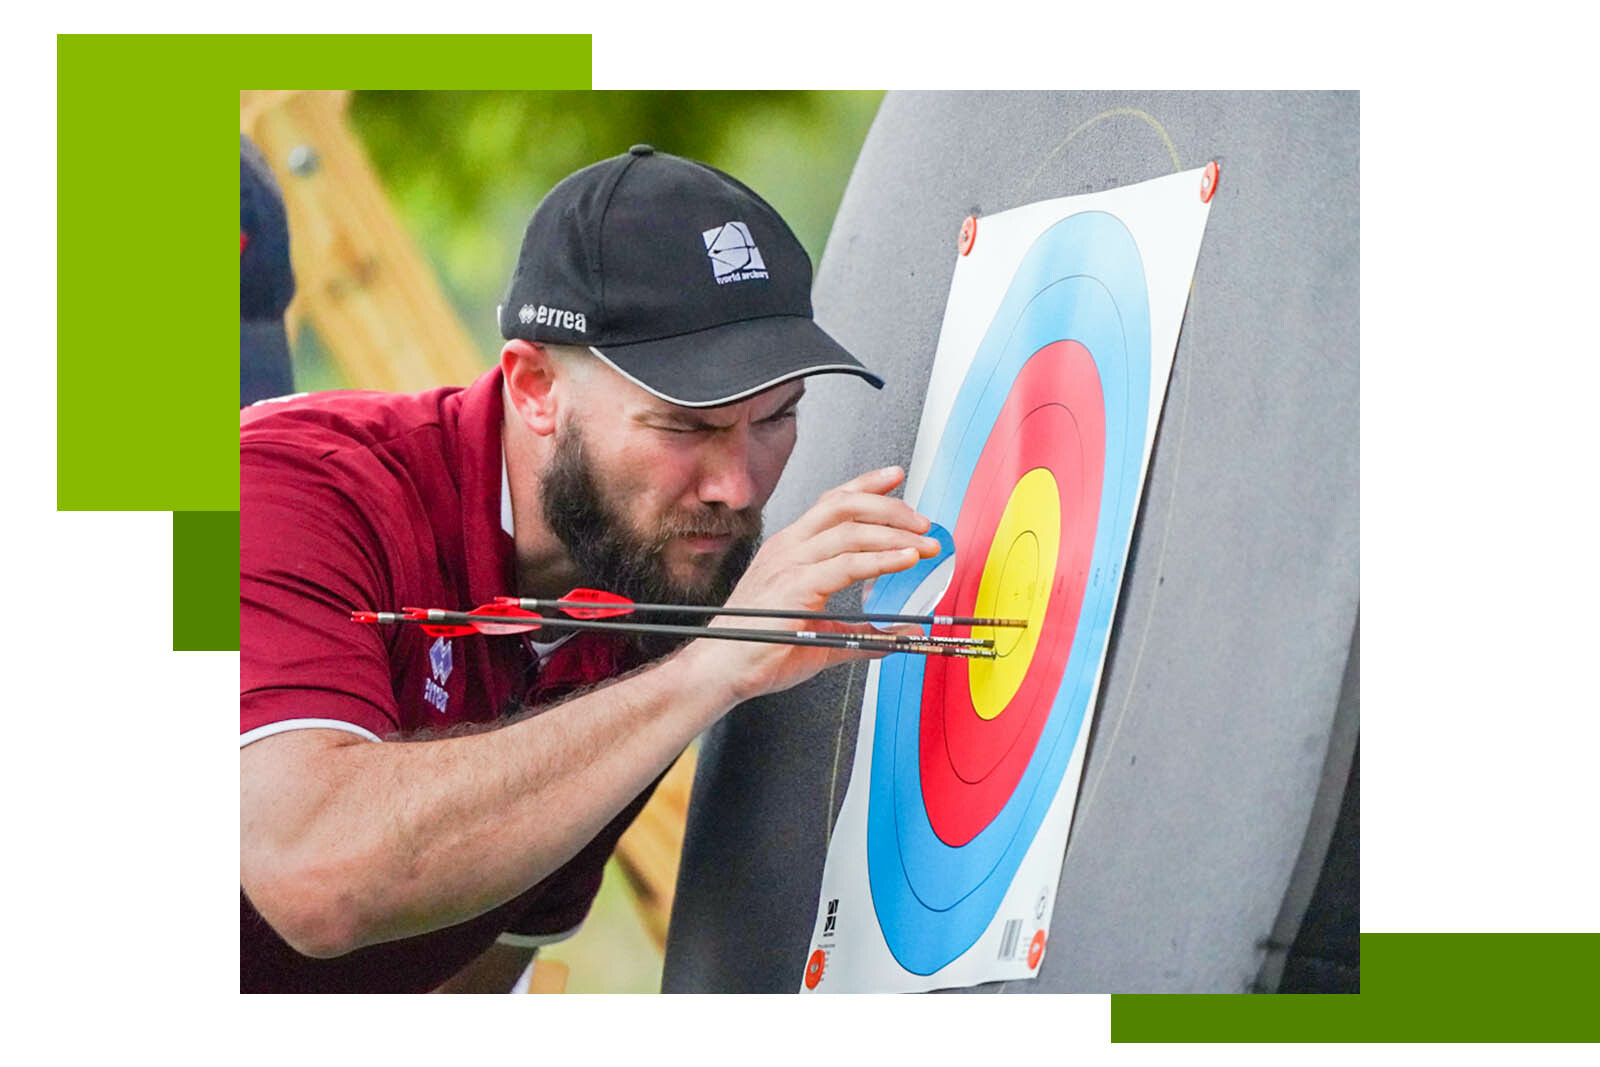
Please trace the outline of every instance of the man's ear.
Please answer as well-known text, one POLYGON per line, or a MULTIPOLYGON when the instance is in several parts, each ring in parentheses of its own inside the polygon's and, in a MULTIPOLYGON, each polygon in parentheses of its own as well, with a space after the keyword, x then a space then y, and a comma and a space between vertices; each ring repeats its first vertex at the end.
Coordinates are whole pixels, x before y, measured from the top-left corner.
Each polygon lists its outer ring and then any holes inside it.
POLYGON ((506 341, 501 353, 500 362, 509 405, 521 416, 523 422, 536 434, 547 435, 554 433, 557 425, 557 400, 555 386, 558 379, 558 369, 554 358, 543 345, 520 339, 506 341))

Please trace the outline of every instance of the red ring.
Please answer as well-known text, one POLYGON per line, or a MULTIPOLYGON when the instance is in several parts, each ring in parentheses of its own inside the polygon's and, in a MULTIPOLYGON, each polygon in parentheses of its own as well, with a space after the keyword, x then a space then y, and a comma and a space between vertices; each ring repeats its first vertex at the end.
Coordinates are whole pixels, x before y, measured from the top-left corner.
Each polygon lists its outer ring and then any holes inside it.
MULTIPOLYGON (((1040 625, 1051 637, 1035 645, 1034 657, 1041 661, 1042 670, 1029 669, 1003 716, 985 720, 973 711, 965 670, 971 667, 964 659, 959 692, 947 680, 943 699, 948 761, 958 777, 968 784, 980 783, 1005 765, 1018 780, 1050 710, 1071 647, 1093 546, 1094 520, 1098 513, 1099 478, 1086 479, 1086 472, 1097 448, 1081 440, 1085 431, 1067 408, 1055 403, 1030 412, 1024 422, 1029 440, 1016 442, 1024 458, 1015 473, 1002 467, 996 483, 1004 488, 1004 499, 984 503, 994 511, 980 520, 991 535, 1001 513, 1017 480, 1047 459, 1053 463, 1060 501, 1061 536, 1055 570, 1049 581, 1049 599, 1040 625), (1019 742, 1028 737, 1027 751, 1019 751, 1019 742), (1086 486, 1089 481, 1095 483, 1092 496, 1086 486)), ((975 567, 964 576, 955 601, 964 615, 974 612, 982 567, 975 567)), ((984 544, 972 558, 983 561, 990 556, 990 544, 984 544)))
POLYGON ((924 806, 936 836, 952 848, 967 844, 1004 808, 1025 771, 1046 722, 1068 660, 1086 582, 1099 508, 1104 465, 1104 408, 1098 372, 1089 351, 1076 341, 1057 341, 1033 354, 1018 374, 968 482, 975 489, 963 505, 953 534, 959 559, 968 561, 935 610, 940 614, 973 614, 982 567, 1012 488, 1027 470, 1076 460, 1080 473, 1057 470, 1062 512, 1062 541, 1042 627, 1048 631, 1005 713, 989 721, 979 718, 972 706, 965 661, 931 656, 924 666, 918 752, 924 806), (1075 455, 1063 456, 1065 441, 1076 442, 1075 455))

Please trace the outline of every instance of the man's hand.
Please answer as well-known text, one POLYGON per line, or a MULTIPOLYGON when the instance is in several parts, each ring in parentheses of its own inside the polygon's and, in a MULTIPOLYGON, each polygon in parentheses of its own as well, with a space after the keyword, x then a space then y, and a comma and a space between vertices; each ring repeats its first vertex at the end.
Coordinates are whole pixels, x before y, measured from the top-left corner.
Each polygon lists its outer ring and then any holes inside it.
MULTIPOLYGON (((909 568, 940 551, 938 542, 925 536, 932 523, 901 500, 885 495, 901 483, 905 474, 898 466, 865 473, 823 494, 805 514, 765 542, 730 597, 727 606, 822 611, 829 597, 849 585, 909 568)), ((699 640, 683 650, 729 687, 736 702, 790 688, 829 666, 848 660, 883 654, 790 645, 699 640)), ((793 630, 797 624, 780 619, 761 620, 723 616, 710 625, 793 630)), ((876 633, 872 625, 808 620, 798 628, 817 632, 876 633)), ((919 635, 920 627, 904 624, 893 632, 919 635)))

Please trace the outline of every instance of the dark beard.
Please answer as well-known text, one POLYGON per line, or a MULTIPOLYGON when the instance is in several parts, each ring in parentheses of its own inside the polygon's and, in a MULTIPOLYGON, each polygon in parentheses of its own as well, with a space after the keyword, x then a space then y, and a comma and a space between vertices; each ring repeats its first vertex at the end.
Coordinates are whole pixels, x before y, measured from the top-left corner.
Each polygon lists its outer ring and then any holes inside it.
MULTIPOLYGON (((760 511, 736 511, 715 503, 696 515, 671 515, 651 539, 640 538, 603 493, 577 427, 565 423, 557 433, 556 447, 544 479, 542 499, 543 518, 577 564, 585 584, 642 603, 664 603, 718 606, 724 604, 755 554, 762 530, 760 511), (672 539, 687 533, 732 534, 735 538, 718 570, 704 583, 682 584, 667 571, 663 553, 672 539)), ((631 634, 628 640, 645 659, 657 659, 680 647, 689 639, 631 634)), ((655 613, 629 621, 674 625, 703 626, 711 617, 701 614, 655 613)))

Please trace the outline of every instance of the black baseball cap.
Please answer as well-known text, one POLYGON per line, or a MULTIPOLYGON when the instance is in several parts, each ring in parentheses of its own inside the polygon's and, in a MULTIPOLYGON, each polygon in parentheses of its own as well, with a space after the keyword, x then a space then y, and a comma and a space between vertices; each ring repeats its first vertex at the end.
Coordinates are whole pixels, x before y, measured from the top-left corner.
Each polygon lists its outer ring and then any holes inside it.
POLYGON ((264 156, 246 136, 240 136, 240 374, 241 408, 261 399, 286 395, 293 391, 291 361, 283 316, 296 290, 291 267, 286 212, 281 192, 264 156))
POLYGON ((881 389, 883 382, 812 321, 812 265, 805 251, 778 213, 748 187, 713 167, 636 144, 628 153, 588 166, 562 180, 540 203, 527 227, 515 271, 497 313, 503 338, 584 347, 640 387, 678 406, 710 407, 733 403, 789 380, 819 373, 853 373, 881 389))

